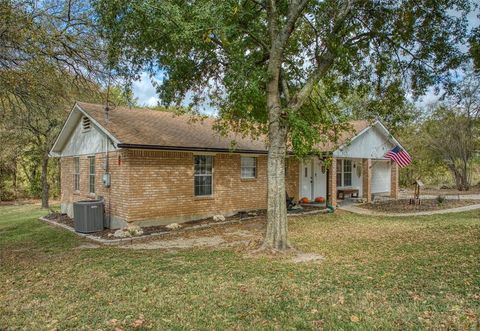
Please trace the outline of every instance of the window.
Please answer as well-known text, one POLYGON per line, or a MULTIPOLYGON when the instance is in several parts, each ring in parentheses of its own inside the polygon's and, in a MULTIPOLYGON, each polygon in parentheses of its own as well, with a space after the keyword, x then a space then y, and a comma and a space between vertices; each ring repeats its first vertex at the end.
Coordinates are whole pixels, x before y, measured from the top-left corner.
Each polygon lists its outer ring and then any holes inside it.
POLYGON ((89 118, 85 116, 82 119, 82 132, 86 132, 90 131, 91 127, 91 122, 89 118))
POLYGON ((95 193, 95 156, 91 156, 90 158, 89 156, 89 192, 91 193, 95 193))
POLYGON ((80 158, 78 157, 74 157, 74 162, 73 181, 74 191, 79 191, 80 189, 80 158))
POLYGON ((342 160, 337 160, 337 164, 336 169, 337 170, 336 177, 336 183, 337 187, 343 186, 342 185, 342 160))
POLYGON ((337 187, 351 186, 352 184, 352 161, 350 160, 337 160, 337 176, 336 180, 337 184, 337 187))
POLYGON ((257 173, 256 172, 256 157, 246 157, 242 156, 241 159, 241 178, 251 179, 252 178, 256 178, 257 173))
POLYGON ((352 161, 350 160, 344 160, 343 163, 343 186, 351 186, 352 184, 352 161))
POLYGON ((194 188, 195 196, 207 196, 212 195, 213 189, 213 157, 211 156, 199 155, 195 156, 194 163, 194 188))

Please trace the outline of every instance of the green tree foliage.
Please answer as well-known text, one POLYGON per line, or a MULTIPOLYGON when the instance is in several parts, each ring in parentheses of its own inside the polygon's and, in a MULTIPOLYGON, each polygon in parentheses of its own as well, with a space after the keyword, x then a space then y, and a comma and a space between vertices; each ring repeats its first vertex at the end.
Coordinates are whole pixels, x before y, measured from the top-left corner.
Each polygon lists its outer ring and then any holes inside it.
POLYGON ((480 148, 480 78, 471 65, 461 72, 461 78, 449 91, 442 100, 422 111, 414 122, 400 131, 400 137, 409 151, 414 157, 412 166, 403 171, 401 178, 404 185, 410 185, 414 179, 420 178, 427 183, 436 185, 453 183, 460 190, 468 190, 472 184, 474 170, 478 165, 477 155, 480 148))
POLYGON ((103 78, 102 61, 103 57, 102 44, 97 35, 89 3, 77 0, 65 1, 56 0, 34 1, 17 1, 7 0, 0 3, 0 134, 7 136, 14 132, 21 144, 12 143, 9 153, 2 155, 9 166, 3 166, 0 181, 10 180, 12 195, 17 194, 18 174, 23 174, 29 184, 25 194, 37 196, 41 191, 43 207, 48 207, 49 189, 49 177, 54 177, 58 170, 56 165, 49 166, 48 152, 59 129, 67 114, 66 110, 72 106, 74 99, 80 96, 87 100, 99 100, 100 87, 95 81, 103 78))
POLYGON ((478 129, 480 122, 476 119, 470 118, 464 113, 457 109, 448 108, 444 106, 439 106, 425 123, 426 137, 425 143, 433 159, 444 163, 451 172, 458 190, 462 191, 469 190, 471 183, 471 178, 474 154, 478 150, 479 134, 478 129), (475 129, 471 130, 473 124, 475 129))
POLYGON ((162 103, 180 103, 190 93, 193 105, 208 101, 220 111, 220 125, 249 134, 267 133, 269 147, 268 168, 268 224, 264 247, 276 249, 288 248, 285 199, 284 164, 288 146, 292 144, 305 155, 305 150, 297 145, 314 146, 322 135, 309 127, 330 131, 331 118, 326 114, 328 107, 313 106, 312 91, 338 79, 338 89, 357 89, 367 95, 389 95, 387 99, 378 101, 386 116, 392 114, 387 105, 399 100, 388 91, 401 91, 407 87, 413 96, 423 94, 429 86, 448 81, 451 70, 457 67, 466 56, 459 51, 458 44, 466 42, 467 32, 465 15, 471 9, 469 1, 459 0, 381 1, 367 0, 357 1, 269 0, 223 1, 201 0, 197 1, 169 0, 160 2, 151 0, 100 0, 97 5, 99 18, 110 46, 110 60, 125 77, 134 77, 145 68, 164 71, 165 78, 158 90, 162 103))
POLYGON ((133 107, 138 107, 138 100, 134 96, 132 90, 127 87, 124 87, 120 85, 114 85, 110 87, 107 87, 108 99, 114 106, 133 107))

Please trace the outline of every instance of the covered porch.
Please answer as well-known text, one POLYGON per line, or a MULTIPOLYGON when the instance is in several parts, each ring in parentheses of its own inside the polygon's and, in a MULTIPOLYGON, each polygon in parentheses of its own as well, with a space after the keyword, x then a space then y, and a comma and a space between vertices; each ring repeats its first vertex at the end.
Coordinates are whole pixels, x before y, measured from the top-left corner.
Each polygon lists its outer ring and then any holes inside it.
POLYGON ((378 195, 387 196, 394 199, 398 199, 398 165, 394 162, 384 159, 358 158, 339 158, 335 157, 329 158, 311 157, 300 162, 299 195, 300 199, 307 198, 311 203, 322 198, 332 206, 336 206, 339 200, 350 199, 358 199, 365 202, 371 202, 374 196, 378 195))

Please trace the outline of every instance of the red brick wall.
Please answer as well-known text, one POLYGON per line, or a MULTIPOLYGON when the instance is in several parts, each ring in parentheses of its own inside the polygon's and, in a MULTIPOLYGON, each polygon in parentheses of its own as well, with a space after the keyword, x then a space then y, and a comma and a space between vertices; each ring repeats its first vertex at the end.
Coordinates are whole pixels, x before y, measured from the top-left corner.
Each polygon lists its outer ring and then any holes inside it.
POLYGON ((327 182, 328 180, 328 189, 327 200, 329 204, 333 207, 337 207, 337 183, 336 179, 337 171, 337 160, 336 158, 332 158, 329 166, 328 173, 327 182))
POLYGON ((89 157, 84 155, 80 156, 80 191, 74 191, 73 175, 74 171, 74 157, 63 157, 61 160, 61 201, 62 205, 68 205, 80 200, 95 199, 100 196, 104 197, 106 206, 105 206, 107 214, 110 214, 126 220, 127 215, 126 211, 128 191, 128 170, 126 165, 119 165, 118 159, 124 153, 118 152, 110 152, 108 157, 109 161, 109 171, 111 175, 111 184, 110 188, 105 188, 102 184, 102 177, 104 173, 104 169, 106 156, 103 152, 95 155, 95 194, 89 193, 89 157))
POLYGON ((391 186, 390 197, 394 199, 398 199, 399 195, 399 167, 397 163, 393 161, 390 161, 391 167, 391 186))
MULTIPOLYGON (((189 152, 170 152, 131 150, 128 154, 130 184, 130 197, 128 211, 128 221, 161 219, 170 220, 180 220, 192 218, 192 216, 203 216, 213 214, 226 214, 241 210, 261 209, 266 208, 267 186, 267 156, 261 156, 257 157, 257 179, 241 179, 240 172, 240 154, 214 154, 213 159, 213 195, 209 197, 195 197, 194 192, 194 154, 189 152)), ((289 180, 288 187, 292 195, 298 191, 296 188, 298 175, 294 173, 298 167, 292 166, 287 169, 293 176, 294 184, 289 180)))
MULTIPOLYGON (((267 157, 262 155, 257 157, 257 179, 240 179, 240 154, 214 154, 213 197, 195 197, 194 192, 194 154, 189 152, 127 150, 109 154, 111 179, 111 188, 104 188, 102 184, 103 167, 105 154, 96 154, 96 196, 88 194, 88 156, 81 156, 80 192, 73 192, 73 157, 62 158, 62 204, 103 195, 106 200, 106 209, 114 216, 129 221, 160 221, 164 222, 179 221, 215 214, 227 214, 242 210, 262 209, 266 208, 267 176, 267 157), (119 166, 118 156, 122 158, 119 166)), ((298 162, 292 158, 287 161, 287 179, 286 186, 288 194, 298 199, 298 162)))
POLYGON ((362 184, 363 198, 364 198, 366 202, 370 203, 372 198, 372 186, 371 182, 372 178, 372 160, 370 159, 362 159, 362 184))

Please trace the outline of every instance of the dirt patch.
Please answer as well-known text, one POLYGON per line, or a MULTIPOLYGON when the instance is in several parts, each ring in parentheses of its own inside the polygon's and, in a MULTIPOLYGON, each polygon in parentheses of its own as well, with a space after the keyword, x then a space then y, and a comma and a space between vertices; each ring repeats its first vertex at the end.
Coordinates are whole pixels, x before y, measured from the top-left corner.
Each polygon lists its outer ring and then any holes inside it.
POLYGON ((325 257, 321 255, 314 253, 298 253, 297 255, 292 258, 292 262, 295 263, 316 263, 320 262, 325 259, 325 257))
POLYGON ((381 201, 376 203, 368 204, 363 204, 356 206, 358 207, 371 210, 388 213, 401 213, 410 212, 431 211, 447 209, 461 207, 480 203, 478 200, 458 200, 448 199, 440 202, 436 199, 422 199, 420 204, 410 204, 408 199, 400 199, 396 200, 381 201))
POLYGON ((59 223, 67 225, 73 228, 74 228, 74 222, 72 218, 71 218, 67 216, 69 215, 56 212, 54 212, 45 216, 44 218, 59 223))
POLYGON ((189 232, 179 233, 172 232, 165 237, 158 238, 152 237, 148 239, 126 245, 120 246, 121 248, 134 249, 164 249, 171 250, 208 247, 227 247, 243 245, 248 245, 259 238, 261 233, 258 227, 246 227, 244 223, 212 228, 189 232))
POLYGON ((203 237, 193 238, 189 239, 181 237, 171 240, 161 240, 151 241, 143 243, 136 243, 120 247, 124 248, 135 249, 183 249, 199 247, 205 247, 218 246, 226 242, 222 237, 218 236, 214 236, 212 237, 203 237))

